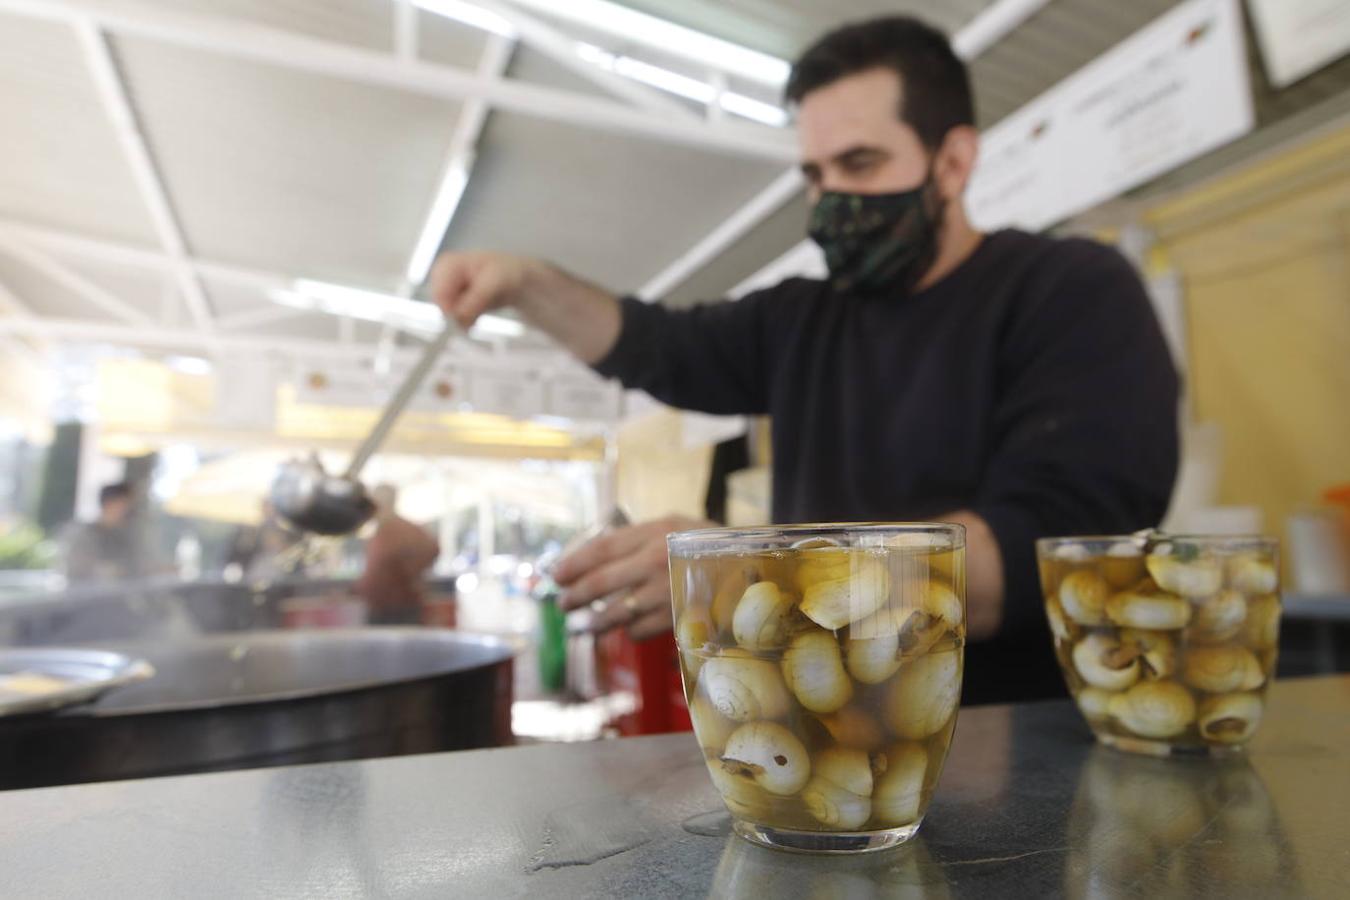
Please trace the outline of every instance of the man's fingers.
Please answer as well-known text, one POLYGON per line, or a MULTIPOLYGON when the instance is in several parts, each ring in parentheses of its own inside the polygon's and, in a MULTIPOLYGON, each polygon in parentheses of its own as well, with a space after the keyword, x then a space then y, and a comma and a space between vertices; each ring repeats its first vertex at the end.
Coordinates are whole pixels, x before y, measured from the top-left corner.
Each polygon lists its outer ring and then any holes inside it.
POLYGON ((468 330, 481 315, 499 304, 499 298, 503 291, 502 279, 499 274, 490 270, 485 270, 479 272, 463 292, 460 297, 453 314, 461 328, 468 330))
POLYGON ((591 622, 590 629, 595 632, 603 632, 612 628, 626 625, 651 614, 665 614, 666 628, 670 628, 670 610, 669 587, 663 578, 653 576, 633 591, 614 597, 608 604, 591 622))
POLYGON ((471 282, 470 268, 464 257, 451 255, 439 258, 433 268, 431 278, 431 297, 446 316, 455 317, 463 294, 471 282))
POLYGON ((567 588, 558 601, 565 610, 572 610, 598 599, 620 592, 633 591, 651 578, 654 568, 659 568, 660 560, 654 560, 651 554, 640 552, 629 554, 591 569, 567 588))
POLYGON ((628 635, 635 640, 645 640, 665 633, 669 633, 672 629, 672 619, 670 609, 647 613, 627 627, 628 635))
POLYGON ((611 561, 631 554, 645 543, 651 531, 650 525, 639 525, 614 529, 591 540, 559 561, 552 574, 554 578, 560 585, 567 587, 594 569, 611 561))

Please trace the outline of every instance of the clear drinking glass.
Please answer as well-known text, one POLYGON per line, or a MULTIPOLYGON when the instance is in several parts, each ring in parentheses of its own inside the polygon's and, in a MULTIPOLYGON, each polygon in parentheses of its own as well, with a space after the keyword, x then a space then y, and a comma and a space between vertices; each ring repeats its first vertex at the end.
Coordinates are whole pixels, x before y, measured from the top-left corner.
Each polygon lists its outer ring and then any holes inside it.
POLYGON ((954 730, 961 685, 965 628, 965 532, 961 526, 933 524, 843 524, 690 531, 669 536, 673 603, 686 699, 711 777, 733 817, 735 830, 751 841, 775 848, 820 852, 852 852, 880 849, 904 842, 917 831, 938 780, 954 730))
POLYGON ((1038 541, 1037 549, 1047 614, 1058 660, 1072 696, 1099 741, 1128 751, 1158 755, 1223 755, 1240 751, 1258 727, 1276 664, 1280 615, 1278 543, 1274 538, 1251 536, 1059 537, 1038 541))

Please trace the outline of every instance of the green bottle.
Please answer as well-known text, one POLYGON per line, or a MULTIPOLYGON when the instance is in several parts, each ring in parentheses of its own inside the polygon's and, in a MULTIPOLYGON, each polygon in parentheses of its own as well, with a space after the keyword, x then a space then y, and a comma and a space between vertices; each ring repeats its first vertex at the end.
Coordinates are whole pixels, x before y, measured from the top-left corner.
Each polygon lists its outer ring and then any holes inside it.
POLYGON ((546 577, 539 582, 538 593, 540 604, 540 629, 538 655, 539 676, 544 690, 556 692, 563 690, 566 679, 566 635, 565 614, 557 602, 560 592, 558 585, 550 578, 546 577))

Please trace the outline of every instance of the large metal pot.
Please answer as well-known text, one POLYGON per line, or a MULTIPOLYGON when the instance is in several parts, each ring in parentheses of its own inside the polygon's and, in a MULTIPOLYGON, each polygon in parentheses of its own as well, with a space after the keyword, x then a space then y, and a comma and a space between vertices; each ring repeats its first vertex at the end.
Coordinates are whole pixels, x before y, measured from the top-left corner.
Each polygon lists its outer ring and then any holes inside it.
POLYGON ((0 788, 15 788, 375 757, 503 745, 511 742, 512 651, 502 642, 434 629, 372 628, 341 631, 299 631, 226 634, 160 644, 123 644, 110 648, 149 660, 158 672, 153 679, 109 694, 94 704, 58 713, 0 719, 0 788))

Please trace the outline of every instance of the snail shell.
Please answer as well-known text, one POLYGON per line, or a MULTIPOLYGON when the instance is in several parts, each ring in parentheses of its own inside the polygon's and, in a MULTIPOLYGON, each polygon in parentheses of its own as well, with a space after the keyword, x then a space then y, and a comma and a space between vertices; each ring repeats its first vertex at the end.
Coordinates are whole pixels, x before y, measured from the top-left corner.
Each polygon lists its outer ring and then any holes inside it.
POLYGON ((732 775, 749 778, 766 791, 779 796, 789 796, 797 793, 804 787, 811 774, 810 758, 803 744, 790 730, 776 723, 760 721, 741 726, 729 737, 722 759, 723 769, 732 775))
POLYGON ((1246 648, 1237 646, 1220 646, 1216 647, 1192 647, 1187 651, 1182 669, 1184 681, 1191 686, 1210 693, 1226 693, 1252 690, 1260 686, 1266 678, 1260 663, 1252 652, 1246 648))
POLYGON ((1184 561, 1172 554, 1151 554, 1146 559, 1146 566, 1155 583, 1164 591, 1187 597, 1206 597, 1215 593, 1221 588, 1223 580, 1223 567, 1218 559, 1205 557, 1184 561))
POLYGON ((1198 603, 1187 633, 1189 638, 1196 643, 1218 643, 1230 640, 1238 634, 1248 614, 1247 601, 1240 592, 1233 590, 1225 590, 1198 603))
POLYGON ((810 711, 820 713, 831 713, 845 706, 853 696, 853 686, 844 667, 838 642, 832 634, 815 629, 802 633, 793 638, 782 659, 783 679, 801 704, 810 711))
POLYGON ((1137 649, 1126 647, 1118 638, 1102 634, 1089 634, 1073 648, 1072 657, 1075 669, 1088 685, 1108 691, 1121 691, 1131 686, 1139 679, 1141 672, 1137 649))
POLYGON ((912 823, 919 818, 924 782, 928 764, 928 756, 921 744, 901 743, 893 746, 886 752, 886 770, 877 778, 872 798, 874 819, 882 826, 894 827, 912 823))
POLYGON ((1192 614, 1191 604, 1181 597, 1173 594, 1145 592, 1138 589, 1132 589, 1112 595, 1106 602, 1106 612, 1109 619, 1117 625, 1150 630, 1173 630, 1182 628, 1190 621, 1192 614))
POLYGON ((790 706, 790 697, 777 666, 770 662, 753 658, 742 651, 726 650, 721 656, 707 659, 699 674, 698 682, 716 711, 731 720, 742 722, 758 719, 775 719, 787 714, 790 706))
POLYGON ((961 657, 959 652, 938 652, 906 660, 889 684, 883 703, 883 716, 891 732, 901 738, 920 740, 938 732, 956 711, 961 691, 961 657))
POLYGON ((1270 594, 1275 592, 1278 586, 1278 573, 1273 562, 1253 555, 1240 555, 1228 561, 1228 583, 1235 590, 1250 595, 1270 594))
POLYGON ((1174 681, 1150 681, 1137 684, 1126 691, 1113 697, 1108 704, 1110 716, 1139 737, 1158 739, 1172 737, 1182 732, 1196 719, 1196 704, 1190 692, 1174 681))
POLYGON ((747 587, 733 612, 732 625, 733 635, 740 646, 749 650, 767 650, 781 647, 785 639, 793 606, 794 598, 790 595, 784 594, 773 581, 761 581, 747 587))
POLYGON ((849 568, 845 569, 838 565, 826 570, 827 577, 807 579, 800 607, 802 613, 826 630, 833 631, 872 615, 886 603, 889 587, 889 573, 882 560, 876 556, 856 551, 845 551, 849 568))
POLYGON ((1105 606, 1109 593, 1109 585, 1097 571, 1086 569, 1068 573, 1061 582, 1058 594, 1060 605, 1068 617, 1081 625, 1090 626, 1106 624, 1105 606))
POLYGON ((1198 713, 1198 726, 1202 737, 1210 741, 1226 744, 1238 744, 1247 741, 1255 731, 1260 722, 1263 711, 1263 703, 1258 695, 1250 693, 1237 693, 1211 696, 1201 702, 1198 713))
POLYGON ((812 777, 802 792, 802 801, 812 816, 827 826, 849 829, 859 828, 870 818, 873 781, 871 765, 867 754, 861 751, 838 748, 831 748, 819 753, 812 762, 812 777))

